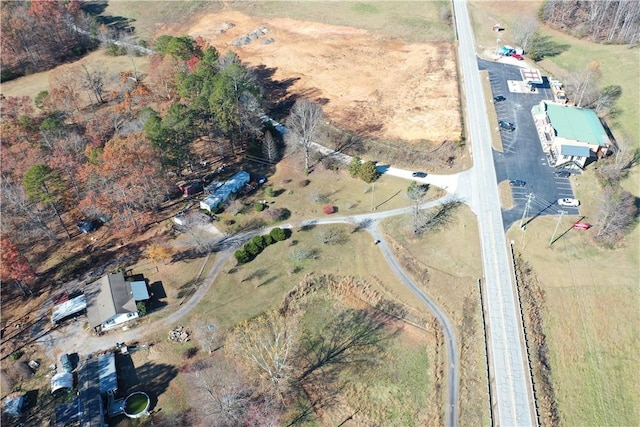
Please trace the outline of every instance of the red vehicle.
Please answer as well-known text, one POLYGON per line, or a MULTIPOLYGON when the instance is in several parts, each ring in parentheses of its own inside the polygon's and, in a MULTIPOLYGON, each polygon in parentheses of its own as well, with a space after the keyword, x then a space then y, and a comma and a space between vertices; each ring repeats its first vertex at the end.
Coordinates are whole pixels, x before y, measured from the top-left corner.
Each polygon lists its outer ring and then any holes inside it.
POLYGON ((574 229, 583 230, 588 230, 591 226, 591 224, 579 222, 576 222, 573 226, 574 229))
POLYGON ((522 60, 524 59, 523 56, 520 55, 516 53, 513 53, 511 56, 516 59, 518 60, 522 60))

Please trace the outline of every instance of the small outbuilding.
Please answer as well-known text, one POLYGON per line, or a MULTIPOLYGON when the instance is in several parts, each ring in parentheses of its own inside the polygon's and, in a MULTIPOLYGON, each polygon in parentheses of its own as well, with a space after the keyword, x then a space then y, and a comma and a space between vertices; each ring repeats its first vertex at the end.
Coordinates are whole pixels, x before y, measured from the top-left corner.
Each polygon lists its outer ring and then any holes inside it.
POLYGON ((56 395, 56 394, 69 393, 73 388, 73 374, 68 372, 61 372, 54 375, 51 379, 51 394, 56 395))
POLYGON ((11 393, 4 399, 3 412, 12 417, 18 418, 22 416, 22 410, 24 406, 25 402, 25 397, 20 393, 11 393))

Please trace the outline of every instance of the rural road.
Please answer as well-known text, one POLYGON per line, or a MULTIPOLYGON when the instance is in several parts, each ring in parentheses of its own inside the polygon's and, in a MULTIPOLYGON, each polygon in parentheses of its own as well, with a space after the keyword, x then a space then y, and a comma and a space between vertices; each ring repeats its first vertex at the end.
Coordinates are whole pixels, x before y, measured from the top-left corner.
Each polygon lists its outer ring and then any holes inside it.
POLYGON ((489 336, 490 374, 491 391, 494 397, 492 410, 495 425, 508 426, 531 426, 535 424, 533 414, 531 380, 523 352, 524 344, 511 271, 502 219, 495 167, 493 161, 488 117, 476 57, 473 34, 466 0, 453 0, 454 14, 459 46, 459 60, 466 99, 468 137, 471 141, 474 160, 471 204, 477 216, 482 250, 489 336))

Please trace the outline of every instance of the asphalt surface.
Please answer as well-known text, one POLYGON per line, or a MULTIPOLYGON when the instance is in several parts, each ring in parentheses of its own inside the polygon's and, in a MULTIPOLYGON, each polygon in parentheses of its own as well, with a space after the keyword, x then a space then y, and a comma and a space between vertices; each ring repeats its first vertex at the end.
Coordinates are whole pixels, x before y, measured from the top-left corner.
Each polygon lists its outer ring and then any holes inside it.
POLYGON ((473 172, 476 178, 472 180, 472 206, 477 215, 483 260, 486 301, 490 353, 490 380, 492 384, 494 423, 501 426, 534 426, 533 399, 529 371, 524 358, 522 328, 518 314, 515 291, 513 284, 497 185, 497 178, 491 145, 491 137, 485 101, 477 62, 472 29, 466 1, 453 0, 454 14, 459 46, 459 59, 467 105, 467 123, 468 135, 472 145, 474 163, 473 172))
MULTIPOLYGON (((548 81, 544 76, 542 85, 536 85, 536 93, 522 93, 510 92, 507 81, 512 80, 521 81, 520 66, 497 62, 477 59, 479 70, 488 70, 493 96, 502 95, 507 100, 493 103, 498 119, 509 121, 515 125, 515 131, 501 131, 503 152, 493 151, 497 182, 512 180, 525 180, 526 186, 512 189, 514 208, 502 211, 505 230, 522 217, 526 203, 530 199, 527 217, 532 218, 542 215, 557 215, 561 209, 569 214, 578 215, 578 209, 557 206, 557 200, 561 198, 575 198, 568 178, 554 177, 555 168, 549 167, 546 155, 543 153, 530 109, 544 100, 554 99, 548 81)), ((489 124, 497 129, 497 122, 489 124)))

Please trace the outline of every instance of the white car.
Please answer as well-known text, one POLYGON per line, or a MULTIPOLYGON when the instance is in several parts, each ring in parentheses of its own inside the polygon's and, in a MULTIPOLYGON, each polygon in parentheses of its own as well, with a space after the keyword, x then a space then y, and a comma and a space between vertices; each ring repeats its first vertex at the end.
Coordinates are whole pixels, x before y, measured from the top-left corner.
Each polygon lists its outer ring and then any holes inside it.
POLYGON ((558 205, 565 207, 578 207, 580 204, 579 200, 571 198, 563 198, 557 200, 558 205))

